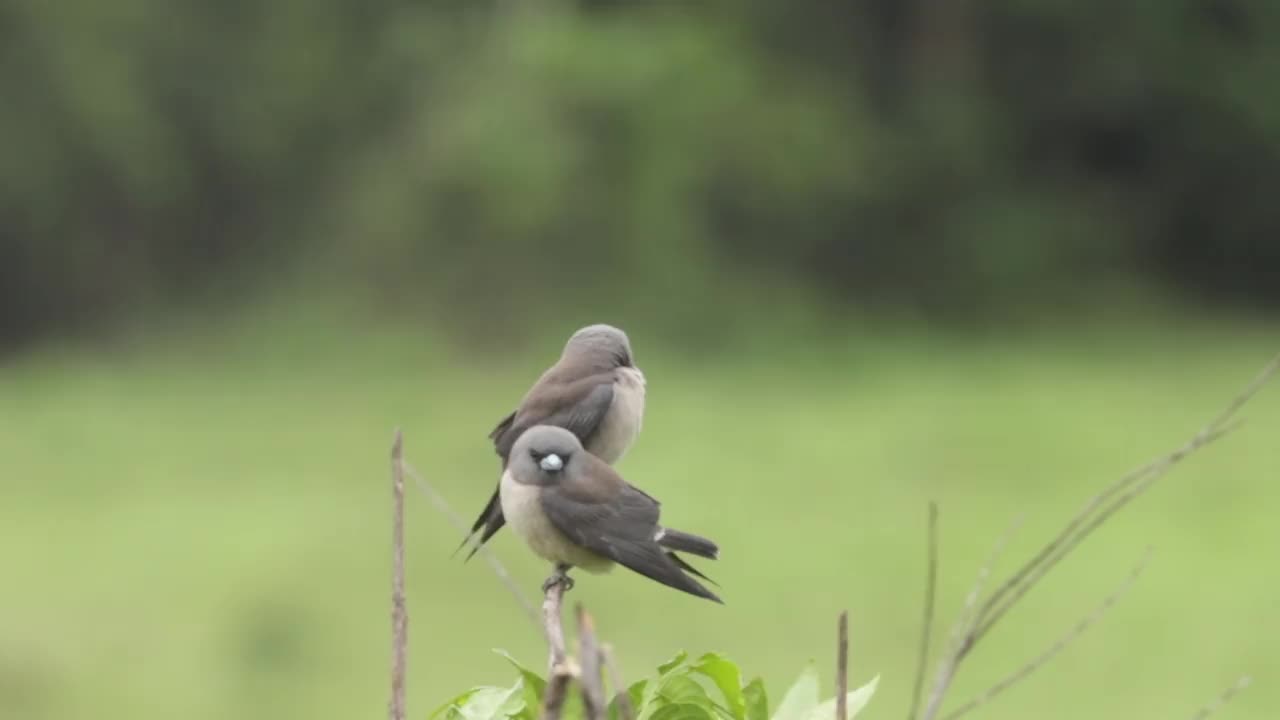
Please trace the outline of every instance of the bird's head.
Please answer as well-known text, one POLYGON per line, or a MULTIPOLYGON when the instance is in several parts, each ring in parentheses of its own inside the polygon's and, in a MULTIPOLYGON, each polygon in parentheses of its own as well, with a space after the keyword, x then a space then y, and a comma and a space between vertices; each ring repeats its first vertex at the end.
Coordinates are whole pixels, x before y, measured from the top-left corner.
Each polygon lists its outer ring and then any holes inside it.
POLYGON ((561 475, 580 454, 586 452, 578 439, 572 432, 556 426, 538 425, 526 430, 514 444, 510 456, 511 469, 524 483, 532 480, 541 485, 557 484, 561 475))
POLYGON ((566 343, 562 357, 579 357, 611 367, 634 367, 634 360, 628 336, 621 329, 605 324, 593 324, 577 330, 566 343))

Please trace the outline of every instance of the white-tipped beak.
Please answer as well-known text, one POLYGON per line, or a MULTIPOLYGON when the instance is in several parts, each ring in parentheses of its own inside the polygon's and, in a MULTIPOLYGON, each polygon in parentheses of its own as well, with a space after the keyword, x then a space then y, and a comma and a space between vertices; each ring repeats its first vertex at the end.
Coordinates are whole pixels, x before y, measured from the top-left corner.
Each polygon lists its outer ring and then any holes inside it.
POLYGON ((562 459, 555 453, 544 456, 539 462, 540 466, 544 471, 553 472, 561 470, 564 464, 562 459))

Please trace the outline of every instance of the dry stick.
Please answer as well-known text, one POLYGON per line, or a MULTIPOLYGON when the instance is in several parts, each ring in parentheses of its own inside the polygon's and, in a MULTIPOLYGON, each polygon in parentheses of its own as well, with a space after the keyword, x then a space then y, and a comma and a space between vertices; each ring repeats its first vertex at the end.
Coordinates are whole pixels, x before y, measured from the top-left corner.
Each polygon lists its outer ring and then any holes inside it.
MULTIPOLYGON (((980 568, 974 583, 966 597, 961 611, 952 629, 947 652, 939 664, 936 681, 925 716, 932 717, 940 711, 941 702, 957 665, 964 656, 973 628, 978 619, 974 611, 977 600, 981 595, 984 586, 1008 542, 1020 527, 1023 520, 1020 515, 997 540, 984 564, 980 568)), ((918 681, 923 681, 923 666, 918 681)), ((909 720, 914 720, 914 708, 909 720)))
POLYGON ((542 608, 543 627, 548 642, 549 652, 549 668, 553 673, 557 667, 565 664, 567 659, 566 648, 561 616, 561 608, 565 586, 564 581, 556 581, 547 583, 542 608))
POLYGON ((404 535, 403 514, 404 502, 403 459, 403 440, 401 431, 396 429, 391 450, 393 510, 392 544, 393 548, 392 609, 391 615, 393 642, 393 650, 391 676, 391 695, 388 710, 390 720, 404 720, 406 712, 405 695, 405 679, 407 659, 408 621, 404 587, 404 535))
POLYGON ((986 621, 993 610, 1006 594, 1015 590, 1038 567, 1045 563, 1059 547, 1069 544, 1068 550, 1095 529, 1100 522, 1093 524, 1082 531, 1073 544, 1069 542, 1074 532, 1108 499, 1142 480, 1147 479, 1136 492, 1128 492, 1103 518, 1110 515, 1148 487, 1153 480, 1166 473, 1177 462, 1230 431, 1235 426, 1229 425, 1238 411, 1280 370, 1280 354, 1277 354, 1259 373, 1222 411, 1205 426, 1183 447, 1130 472, 1106 488, 1088 502, 1054 539, 1012 576, 985 602, 978 614, 980 625, 991 626, 986 621))
POLYGON ((1122 583, 1109 595, 1087 616, 1081 620, 1067 633, 1061 637, 1039 655, 1011 674, 998 682, 975 698, 963 704, 944 717, 944 720, 953 720, 981 706, 1039 669, 1104 616, 1127 591, 1138 578, 1148 563, 1152 552, 1149 547, 1142 557, 1122 583))
POLYGON ((1144 491, 1174 465, 1236 427, 1233 417, 1280 369, 1280 355, 1276 355, 1234 400, 1183 447, 1126 475, 1096 496, 1034 557, 1021 568, 984 602, 969 633, 962 638, 959 647, 943 659, 928 707, 921 717, 926 720, 936 717, 959 664, 975 646, 977 641, 1063 558, 1112 515, 1144 491), (1117 497, 1110 505, 1102 506, 1113 497, 1117 497), (1012 597, 1004 602, 1000 602, 1011 593, 1012 597))
POLYGON ((928 557, 921 640, 918 654, 916 675, 911 705, 908 716, 908 720, 916 718, 923 690, 931 640, 933 620, 935 613, 936 582, 938 566, 938 540, 937 523, 938 511, 936 503, 931 501, 929 507, 927 540, 928 546, 928 557))
POLYGON ((580 682, 584 706, 584 715, 587 720, 601 720, 604 715, 605 705, 601 661, 601 652, 597 642, 593 621, 590 615, 586 613, 580 603, 576 607, 576 612, 580 649, 580 682))
POLYGON ((614 690, 614 694, 621 720, 632 720, 634 713, 622 674, 611 645, 606 643, 601 646, 602 662, 609 674, 609 678, 614 690))
POLYGON ((971 635, 979 620, 975 607, 984 587, 1008 542, 1020 527, 1024 519, 1020 514, 1014 520, 1006 532, 997 539, 987 560, 980 569, 974 584, 966 598, 965 603, 959 616, 951 638, 952 652, 960 651, 962 642, 971 635))
POLYGON ((573 675, 572 671, 565 665, 560 665, 552 673, 546 689, 540 720, 559 720, 568 692, 568 687, 573 675))
POLYGON ((1280 355, 1277 355, 1229 405, 1190 439, 1184 446, 1127 474, 1090 500, 1057 536, 985 601, 978 613, 977 628, 962 655, 1028 592, 1050 570, 1087 537, 1115 513, 1144 492, 1174 466, 1198 450, 1218 439, 1237 426, 1232 421, 1236 412, 1253 397, 1280 368, 1280 355))
POLYGON ((549 581, 545 586, 545 593, 543 605, 543 624, 549 647, 549 681, 547 687, 541 716, 542 720, 558 720, 567 696, 569 682, 575 674, 567 656, 561 617, 561 606, 566 583, 563 575, 553 576, 554 582, 549 581))
POLYGON ((836 683, 836 720, 847 720, 848 716, 847 705, 848 683, 848 611, 846 610, 840 614, 838 624, 838 637, 836 683))
POLYGON ((1235 684, 1224 691, 1213 701, 1200 710, 1193 716, 1192 720, 1204 720, 1209 717, 1233 699, 1237 694, 1245 689, 1251 684, 1252 680, 1251 676, 1242 676, 1235 684))
MULTIPOLYGON (((478 551, 488 563, 497 577, 505 586, 533 623, 538 624, 538 614, 532 603, 515 582, 503 565, 487 546, 481 546, 478 551)), ((438 492, 418 474, 408 462, 403 462, 404 470, 418 485, 421 491, 426 494, 438 511, 445 515, 461 534, 468 535, 468 531, 464 522, 438 492)))
MULTIPOLYGON (((995 596, 987 600, 979 614, 979 622, 972 635, 970 646, 980 638, 1034 586, 1078 545, 1119 510, 1146 491, 1175 465, 1196 450, 1223 436, 1229 430, 1223 429, 1198 433, 1187 445, 1151 464, 1148 474, 1140 481, 1118 494, 1113 501, 1099 509, 1077 533, 1067 536, 1060 535, 1041 552, 1038 563, 1025 574, 1021 583, 1014 585, 1007 583, 1001 590, 1011 591, 1011 595, 1000 604, 994 603, 995 596)), ((1114 485, 1098 497, 1113 495, 1119 488, 1114 485)))

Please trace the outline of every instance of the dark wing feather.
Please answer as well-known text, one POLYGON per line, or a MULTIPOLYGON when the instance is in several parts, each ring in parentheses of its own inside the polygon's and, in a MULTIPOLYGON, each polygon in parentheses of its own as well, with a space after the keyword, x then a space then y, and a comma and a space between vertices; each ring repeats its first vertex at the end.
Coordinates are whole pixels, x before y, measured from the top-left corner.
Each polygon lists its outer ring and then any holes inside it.
POLYGON ((524 431, 536 425, 551 425, 561 427, 575 434, 584 445, 588 444, 612 405, 614 393, 614 380, 612 372, 594 375, 569 383, 540 382, 531 392, 519 409, 496 427, 490 435, 496 452, 502 459, 505 466, 511 448, 524 431))
MULTIPOLYGON (((522 433, 530 427, 541 424, 563 427, 574 433, 585 446, 596 431, 611 406, 613 399, 613 373, 594 374, 569 383, 559 381, 554 373, 549 373, 536 384, 520 407, 502 419, 489 434, 505 471, 511 448, 522 433)), ((499 492, 496 488, 484 509, 474 521, 470 532, 458 549, 467 544, 479 532, 479 540, 468 555, 467 560, 506 524, 502 511, 499 492)))
POLYGON ((488 438, 496 442, 501 435, 508 431, 515 419, 518 411, 512 411, 500 421, 488 435, 488 438))
POLYGON ((718 597, 682 571, 682 562, 676 561, 654 541, 660 509, 656 500, 626 483, 606 464, 591 457, 584 457, 591 475, 588 481, 568 482, 545 488, 541 495, 541 505, 551 523, 573 542, 667 586, 721 603, 718 597))

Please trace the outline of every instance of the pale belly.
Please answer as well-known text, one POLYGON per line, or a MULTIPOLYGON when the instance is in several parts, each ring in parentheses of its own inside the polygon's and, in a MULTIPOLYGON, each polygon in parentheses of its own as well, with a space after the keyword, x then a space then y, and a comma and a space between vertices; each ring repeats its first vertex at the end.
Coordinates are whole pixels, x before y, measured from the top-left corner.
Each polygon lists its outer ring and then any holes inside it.
POLYGON ((610 464, 615 463, 625 454, 640 432, 644 412, 646 383, 643 373, 637 368, 618 368, 618 379, 615 383, 613 401, 587 447, 590 452, 610 464))
POLYGON ((571 565, 592 573, 606 572, 612 568, 613 562, 572 543, 548 520, 539 503, 539 488, 515 482, 508 472, 504 472, 500 484, 500 498, 503 514, 508 524, 517 535, 521 537, 534 553, 553 563, 571 565))

